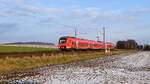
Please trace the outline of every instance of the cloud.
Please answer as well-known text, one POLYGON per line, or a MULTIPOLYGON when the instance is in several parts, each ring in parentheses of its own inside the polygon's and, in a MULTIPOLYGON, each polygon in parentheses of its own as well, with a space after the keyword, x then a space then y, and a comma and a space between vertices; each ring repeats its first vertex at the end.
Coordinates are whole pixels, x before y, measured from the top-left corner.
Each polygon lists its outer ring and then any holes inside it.
POLYGON ((25 11, 32 13, 45 13, 52 14, 57 13, 61 13, 65 10, 61 8, 52 8, 44 7, 40 7, 28 5, 24 5, 19 7, 25 11))
POLYGON ((129 22, 136 22, 137 20, 140 16, 141 15, 146 14, 150 14, 150 8, 140 8, 136 9, 120 10, 104 10, 100 8, 92 7, 88 7, 90 8, 73 9, 72 10, 70 17, 71 16, 74 18, 86 19, 85 18, 88 20, 95 21, 100 21, 98 20, 102 21, 101 20, 109 22, 111 21, 111 22, 115 21, 116 23, 116 21, 129 22))
MULTIPOLYGON (((64 9, 62 8, 49 7, 41 6, 35 6, 32 4, 33 5, 27 4, 26 5, 25 0, 16 0, 17 3, 20 3, 16 5, 19 6, 17 7, 24 11, 31 13, 44 13, 53 14, 60 13, 64 12, 64 9)), ((31 2, 36 3, 40 0, 31 0, 31 2)))
POLYGON ((150 13, 150 8, 133 8, 135 9, 130 9, 129 12, 134 13, 150 13))
POLYGON ((102 20, 113 21, 134 21, 135 20, 135 16, 131 14, 127 11, 113 10, 103 10, 99 8, 91 8, 93 7, 89 8, 77 9, 72 9, 72 11, 70 15, 71 16, 74 18, 81 18, 79 19, 83 18, 82 19, 88 18, 88 20, 90 19, 97 20, 95 21, 100 20, 104 19, 102 20))
POLYGON ((15 23, 0 23, 0 28, 9 28, 16 27, 18 25, 15 23))
POLYGON ((40 19, 39 23, 38 21, 37 24, 43 24, 51 22, 55 20, 57 18, 55 17, 46 17, 48 18, 40 19))
POLYGON ((134 16, 138 16, 146 14, 150 14, 150 8, 134 8, 129 10, 128 9, 128 13, 129 13, 134 16))
MULTIPOLYGON (((11 11, 11 13, 13 9, 14 11, 12 12, 16 12, 14 14, 16 13, 17 15, 19 11, 20 12, 27 14, 33 14, 37 13, 46 14, 58 14, 64 12, 64 9, 62 8, 51 7, 41 6, 36 6, 32 4, 27 3, 27 1, 25 0, 4 0, 0 1, 0 3, 2 3, 6 5, 6 6, 10 6, 7 8, 10 9, 6 11, 11 11)), ((29 2, 38 3, 39 0, 32 0, 29 2)))
POLYGON ((0 32, 1 34, 7 32, 18 30, 17 26, 19 25, 16 23, 0 23, 0 32))
POLYGON ((31 17, 35 18, 35 16, 30 13, 19 11, 10 10, 6 11, 0 11, 0 16, 5 17, 12 17, 16 16, 16 17, 20 16, 27 17, 31 17))

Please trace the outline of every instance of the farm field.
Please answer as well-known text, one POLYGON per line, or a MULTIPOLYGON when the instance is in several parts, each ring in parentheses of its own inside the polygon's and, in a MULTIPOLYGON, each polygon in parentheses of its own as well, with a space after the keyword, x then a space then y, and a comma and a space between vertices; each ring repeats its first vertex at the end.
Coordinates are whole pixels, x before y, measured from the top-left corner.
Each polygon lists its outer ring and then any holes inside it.
POLYGON ((4 46, 0 45, 0 53, 11 53, 20 52, 18 53, 23 52, 35 52, 48 51, 54 51, 59 49, 53 48, 42 48, 28 47, 24 47, 10 46, 4 46))

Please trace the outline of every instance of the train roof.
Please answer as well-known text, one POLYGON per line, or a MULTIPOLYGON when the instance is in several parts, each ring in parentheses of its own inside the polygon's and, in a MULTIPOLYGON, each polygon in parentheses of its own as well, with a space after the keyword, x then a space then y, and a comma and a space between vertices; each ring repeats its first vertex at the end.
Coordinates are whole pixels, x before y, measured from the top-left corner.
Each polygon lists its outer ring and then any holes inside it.
POLYGON ((77 37, 66 36, 64 36, 62 37, 59 38, 75 38, 77 37))
POLYGON ((68 36, 64 36, 60 38, 73 38, 83 40, 94 41, 92 40, 85 39, 83 38, 79 38, 68 36))
MULTIPOLYGON (((81 38, 78 38, 70 36, 64 36, 59 38, 73 38, 81 40, 85 40, 90 41, 102 43, 102 41, 97 41, 85 39, 81 38)), ((105 42, 109 44, 113 44, 114 43, 109 42, 105 42)))

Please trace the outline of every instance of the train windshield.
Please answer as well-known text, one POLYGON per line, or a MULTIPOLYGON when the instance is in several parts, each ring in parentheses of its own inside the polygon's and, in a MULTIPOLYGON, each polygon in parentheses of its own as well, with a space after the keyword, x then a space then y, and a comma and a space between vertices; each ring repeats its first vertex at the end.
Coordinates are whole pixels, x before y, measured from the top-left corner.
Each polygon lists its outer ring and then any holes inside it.
POLYGON ((59 43, 62 44, 67 42, 67 38, 60 38, 59 43))

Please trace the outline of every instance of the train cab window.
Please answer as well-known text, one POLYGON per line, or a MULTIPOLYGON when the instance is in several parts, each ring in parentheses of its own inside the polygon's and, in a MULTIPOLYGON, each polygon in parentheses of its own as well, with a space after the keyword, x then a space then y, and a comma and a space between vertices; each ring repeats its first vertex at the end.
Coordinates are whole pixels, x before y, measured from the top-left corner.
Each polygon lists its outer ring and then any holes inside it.
POLYGON ((67 42, 67 38, 60 38, 59 43, 61 43, 62 44, 67 42))

